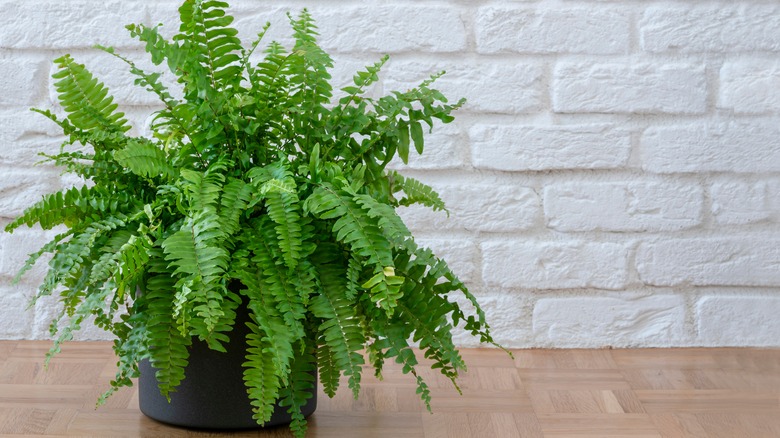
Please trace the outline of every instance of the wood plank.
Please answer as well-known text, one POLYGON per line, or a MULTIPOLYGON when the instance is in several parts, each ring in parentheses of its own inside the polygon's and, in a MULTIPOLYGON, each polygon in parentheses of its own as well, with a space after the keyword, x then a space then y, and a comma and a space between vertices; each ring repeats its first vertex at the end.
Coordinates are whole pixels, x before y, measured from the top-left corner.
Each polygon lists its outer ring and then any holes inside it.
MULTIPOLYGON (((758 349, 529 350, 514 350, 514 360, 499 350, 465 349, 462 354, 470 369, 461 375, 461 396, 446 377, 420 366, 420 372, 430 383, 434 413, 428 413, 419 398, 413 377, 403 374, 398 364, 387 362, 381 382, 369 367, 364 367, 360 399, 354 400, 344 381, 342 388, 332 400, 320 391, 318 409, 310 419, 309 436, 319 438, 408 437, 421 438, 546 437, 604 438, 627 437, 780 437, 780 350, 758 349)), ((42 368, 43 358, 51 343, 35 341, 0 341, 0 434, 4 436, 28 436, 263 437, 292 437, 285 427, 229 433, 178 428, 149 419, 139 412, 137 388, 124 388, 110 398, 105 406, 93 409, 97 396, 105 390, 117 367, 109 342, 68 342, 47 371, 42 368)))

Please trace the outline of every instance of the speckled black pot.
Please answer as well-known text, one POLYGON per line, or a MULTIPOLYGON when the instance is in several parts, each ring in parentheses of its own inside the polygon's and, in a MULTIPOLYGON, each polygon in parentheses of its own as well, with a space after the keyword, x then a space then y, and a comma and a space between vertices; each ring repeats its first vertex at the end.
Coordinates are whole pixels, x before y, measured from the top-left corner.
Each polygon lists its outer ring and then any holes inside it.
MULTIPOLYGON (((175 392, 171 393, 170 403, 160 394, 154 370, 148 361, 139 362, 140 377, 138 383, 140 409, 145 415, 162 422, 185 427, 207 429, 255 429, 260 427, 252 417, 252 409, 243 378, 243 369, 242 364, 245 360, 248 313, 246 307, 241 306, 237 312, 236 322, 233 331, 229 333, 230 341, 226 346, 226 354, 209 349, 205 343, 194 339, 190 352, 189 363, 185 370, 185 378, 175 392)), ((291 419, 285 408, 277 406, 271 420, 262 427, 268 427, 290 423, 291 419)), ((307 418, 317 407, 316 391, 302 411, 307 418)))

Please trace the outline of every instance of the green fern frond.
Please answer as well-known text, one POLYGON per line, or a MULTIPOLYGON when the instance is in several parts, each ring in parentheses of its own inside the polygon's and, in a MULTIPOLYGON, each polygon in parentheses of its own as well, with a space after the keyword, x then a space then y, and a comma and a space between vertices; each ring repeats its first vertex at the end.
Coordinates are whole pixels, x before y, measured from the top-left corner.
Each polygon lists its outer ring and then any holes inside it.
POLYGON ((151 364, 156 370, 155 374, 161 394, 170 401, 170 395, 185 377, 184 370, 188 364, 189 354, 188 348, 191 344, 191 337, 181 334, 176 320, 173 315, 171 299, 171 294, 175 289, 174 278, 169 274, 161 273, 148 279, 144 292, 147 308, 147 332, 148 348, 151 364))
POLYGON ((124 148, 113 152, 113 158, 121 165, 137 175, 148 178, 161 176, 165 179, 171 179, 176 177, 176 170, 170 163, 170 161, 165 152, 156 145, 150 141, 130 140, 124 148))
POLYGON ((319 342, 317 348, 317 363, 319 371, 319 382, 322 386, 324 393, 330 397, 334 397, 340 384, 341 370, 338 366, 333 351, 330 347, 327 342, 319 342))
POLYGON ((290 424, 290 429, 296 438, 304 438, 307 430, 307 423, 301 411, 302 407, 306 405, 308 399, 312 398, 315 387, 315 377, 312 372, 316 370, 316 360, 308 346, 303 346, 303 353, 295 358, 290 375, 289 384, 284 387, 280 390, 280 398, 279 405, 288 408, 287 412, 291 414, 292 420, 290 424))
MULTIPOLYGON (((59 244, 65 239, 72 235, 76 231, 72 229, 57 235, 43 246, 36 252, 30 254, 22 267, 13 279, 13 283, 16 284, 20 281, 24 274, 34 266, 43 254, 54 252, 59 244)), ((31 306, 34 304, 34 300, 30 305, 31 306)))
POLYGON ((252 195, 251 186, 238 179, 232 178, 223 187, 220 200, 219 219, 220 224, 225 235, 230 236, 239 231, 241 220, 241 216, 248 204, 252 195))
POLYGON ((392 191, 395 192, 403 191, 404 197, 398 201, 399 205, 408 206, 414 204, 421 204, 431 208, 435 211, 445 211, 449 216, 449 212, 444 203, 434 189, 427 185, 415 179, 409 177, 405 177, 392 170, 388 175, 392 185, 392 191))
POLYGON ((264 285, 264 280, 259 272, 239 271, 238 278, 246 288, 240 292, 249 299, 248 306, 252 319, 259 329, 258 333, 264 334, 263 340, 269 343, 269 347, 265 351, 273 362, 273 368, 282 385, 287 384, 292 360, 294 355, 293 344, 298 340, 287 327, 276 306, 275 299, 264 285))
POLYGON ((54 84, 58 94, 59 100, 68 114, 68 118, 73 125, 79 129, 88 130, 99 128, 109 131, 125 132, 131 128, 121 113, 115 113, 117 105, 113 103, 113 98, 108 95, 108 89, 100 82, 81 64, 76 63, 70 55, 65 55, 54 60, 58 70, 52 77, 57 80, 54 84))
POLYGON ((189 322, 190 332, 208 345, 211 349, 222 352, 227 352, 223 344, 228 343, 229 339, 226 333, 230 332, 235 322, 236 311, 241 301, 239 296, 229 291, 222 284, 209 287, 201 287, 195 290, 189 299, 189 305, 193 314, 189 322))
MULTIPOLYGON (((312 298, 309 309, 314 315, 323 320, 318 329, 319 333, 318 343, 327 345, 332 353, 332 360, 337 370, 326 370, 326 375, 338 374, 339 370, 343 370, 344 374, 349 377, 349 386, 352 390, 355 398, 359 395, 361 374, 364 361, 361 352, 365 343, 360 317, 356 312, 355 306, 342 295, 346 286, 344 269, 330 259, 338 249, 326 246, 320 248, 318 255, 321 260, 316 264, 320 286, 320 294, 312 298)), ((321 367, 329 364, 320 364, 321 367)))
POLYGON ((281 386, 279 375, 273 356, 267 353, 274 347, 274 343, 269 338, 256 324, 248 323, 251 332, 247 337, 247 351, 246 360, 243 364, 244 370, 243 377, 248 388, 248 392, 253 409, 253 418, 260 424, 264 424, 270 420, 275 408, 281 386))
POLYGON ((265 198, 265 205, 268 215, 275 223, 275 228, 285 264, 289 269, 294 270, 302 257, 303 245, 303 228, 304 222, 301 216, 301 208, 294 180, 290 171, 279 165, 272 172, 274 178, 262 184, 259 191, 265 198))
POLYGON ((180 182, 186 191, 190 202, 190 211, 200 211, 211 208, 215 208, 225 181, 225 176, 221 173, 214 166, 207 172, 202 172, 186 169, 182 169, 180 172, 181 177, 180 182))
POLYGON ((77 305, 74 312, 70 315, 70 319, 67 325, 59 330, 60 335, 55 340, 52 346, 46 355, 44 366, 47 368, 51 360, 55 355, 61 352, 61 344, 73 339, 73 333, 81 328, 81 325, 87 317, 99 311, 110 292, 110 289, 104 289, 100 291, 92 293, 86 295, 79 305, 77 305))
MULTIPOLYGON (((275 41, 270 43, 265 52, 265 58, 253 67, 253 73, 250 77, 253 94, 257 94, 259 103, 263 109, 271 109, 277 106, 287 95, 286 91, 288 84, 287 73, 290 67, 290 64, 294 57, 286 51, 282 45, 275 41)), ((270 114, 266 116, 270 118, 270 114)))
POLYGON ((360 286, 371 291, 371 300, 385 310, 388 314, 392 313, 398 299, 403 278, 396 275, 393 266, 393 257, 391 244, 383 234, 377 218, 370 215, 361 206, 348 192, 339 193, 332 186, 322 185, 316 189, 306 201, 304 208, 322 220, 335 219, 332 230, 337 240, 350 246, 352 252, 364 258, 366 264, 373 266, 373 277, 360 286))
POLYGON ((107 213, 114 214, 122 211, 137 210, 138 206, 137 201, 131 199, 127 193, 109 193, 106 189, 96 186, 90 187, 86 186, 79 188, 73 188, 47 195, 38 202, 27 208, 22 215, 6 226, 5 231, 11 232, 22 225, 32 226, 38 224, 44 229, 48 230, 57 225, 64 224, 68 226, 76 225, 94 214, 103 214, 107 213))
POLYGON ((417 391, 429 412, 431 412, 431 399, 430 390, 427 384, 421 376, 417 373, 416 368, 418 361, 413 350, 408 344, 406 340, 410 335, 412 329, 405 324, 403 320, 390 321, 384 320, 381 316, 372 321, 372 325, 377 332, 383 335, 375 344, 372 348, 382 352, 382 358, 394 358, 395 362, 401 365, 403 374, 412 374, 415 378, 417 386, 417 391))
POLYGON ((332 87, 330 83, 331 76, 328 70, 333 67, 333 62, 329 55, 316 44, 316 26, 308 10, 303 9, 296 20, 288 13, 295 40, 294 53, 300 56, 302 62, 291 63, 291 74, 290 79, 293 89, 291 96, 298 104, 301 110, 301 117, 297 118, 296 131, 301 134, 302 146, 307 153, 319 140, 326 140, 322 137, 314 138, 315 133, 321 132, 317 127, 322 127, 329 112, 326 108, 332 97, 332 87))
POLYGON ((197 218, 187 220, 179 230, 164 240, 161 245, 166 255, 166 260, 176 267, 174 275, 196 276, 207 284, 215 281, 227 269, 228 255, 224 248, 210 245, 210 241, 221 236, 222 232, 217 215, 202 214, 197 218))
POLYGON ((181 40, 186 44, 190 44, 198 61, 211 79, 211 85, 214 90, 221 90, 227 84, 240 80, 241 42, 237 37, 238 31, 228 26, 233 22, 233 17, 226 13, 227 3, 220 1, 212 1, 186 0, 179 9, 181 22, 180 33, 174 40, 181 40))
POLYGON ((393 242, 396 247, 407 247, 411 244, 412 238, 411 233, 403 221, 392 206, 378 201, 374 197, 363 194, 353 194, 355 201, 373 218, 377 219, 380 228, 385 236, 389 241, 393 242))
POLYGON ((352 251, 366 258, 366 262, 373 265, 383 267, 393 267, 392 254, 389 242, 384 238, 376 220, 372 218, 347 194, 340 194, 336 189, 329 185, 321 185, 305 201, 304 209, 310 212, 322 220, 336 219, 332 229, 338 240, 350 246, 352 251))
POLYGON ((123 217, 112 217, 99 221, 91 222, 84 230, 74 230, 73 237, 66 242, 62 242, 55 245, 56 252, 49 264, 49 269, 32 303, 41 297, 50 295, 59 285, 68 285, 70 292, 62 296, 68 296, 67 302, 70 306, 66 305, 65 310, 71 312, 82 293, 90 284, 86 281, 80 284, 82 278, 87 279, 93 263, 91 255, 96 247, 100 247, 107 234, 116 229, 124 226, 128 218, 123 217))
POLYGON ((156 72, 154 73, 148 73, 142 70, 131 60, 126 57, 116 53, 113 47, 108 47, 97 45, 95 47, 105 52, 126 63, 129 67, 132 74, 136 76, 135 84, 146 88, 146 90, 156 94, 163 104, 169 109, 177 106, 179 102, 175 100, 166 87, 160 81, 161 74, 156 72))
MULTIPOLYGON (((296 287, 300 280, 294 278, 304 272, 279 269, 279 265, 283 264, 281 252, 274 229, 273 223, 267 216, 263 216, 253 222, 254 237, 242 239, 252 251, 253 255, 251 259, 259 271, 264 281, 258 286, 262 289, 267 289, 274 298, 274 305, 278 310, 288 328, 295 339, 303 338, 304 332, 303 322, 306 312, 303 299, 306 295, 306 291, 300 290, 296 287), (257 236, 263 236, 259 240, 257 236)), ((301 269, 300 265, 295 269, 301 269)))
POLYGON ((141 308, 145 306, 141 297, 137 297, 130 309, 131 314, 123 316, 121 322, 115 325, 114 332, 117 336, 113 344, 113 349, 118 359, 116 376, 110 383, 110 388, 99 396, 96 406, 103 405, 110 396, 122 387, 133 386, 133 380, 139 376, 138 363, 148 357, 147 342, 146 336, 147 332, 145 311, 141 308))
MULTIPOLYGON (((351 86, 340 89, 348 95, 339 100, 340 108, 335 111, 336 114, 343 115, 343 108, 349 105, 366 92, 367 87, 373 84, 379 80, 379 73, 389 59, 389 55, 384 55, 380 60, 372 65, 366 67, 364 71, 357 72, 353 77, 354 88, 351 86)), ((338 122, 333 124, 337 126, 338 122)))
POLYGON ((355 300, 358 295, 361 283, 360 278, 363 268, 363 261, 355 254, 351 252, 348 261, 346 276, 347 282, 345 292, 345 296, 349 301, 355 300))

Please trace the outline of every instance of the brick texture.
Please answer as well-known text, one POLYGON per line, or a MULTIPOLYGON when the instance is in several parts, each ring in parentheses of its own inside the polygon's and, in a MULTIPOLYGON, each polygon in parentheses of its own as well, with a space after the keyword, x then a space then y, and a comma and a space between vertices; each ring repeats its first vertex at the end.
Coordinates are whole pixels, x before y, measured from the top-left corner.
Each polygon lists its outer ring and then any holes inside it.
MULTIPOLYGON (((392 57, 369 92, 371 96, 408 89, 439 70, 448 72, 434 84, 451 100, 468 99, 452 124, 437 124, 426 139, 424 156, 412 152, 407 166, 395 158, 389 167, 433 185, 449 206, 451 217, 415 206, 398 211, 421 242, 443 257, 483 302, 496 339, 511 347, 557 347, 741 345, 780 346, 780 326, 774 322, 780 295, 780 73, 780 5, 770 0, 736 0, 731 2, 604 0, 463 0, 359 2, 327 0, 310 4, 323 47, 334 56, 333 82, 337 99, 356 71, 389 53, 392 57)), ((51 78, 54 58, 69 52, 105 82, 138 133, 148 132, 149 113, 160 107, 153 95, 135 85, 123 62, 93 48, 94 43, 111 46, 146 70, 165 71, 165 66, 154 66, 123 26, 129 23, 164 24, 160 34, 170 37, 178 30, 177 1, 0 0, 0 226, 8 223, 44 193, 83 182, 48 166, 37 166, 40 152, 56 152, 64 138, 54 124, 27 109, 38 106, 62 115, 51 78)), ((28 254, 53 236, 39 229, 22 229, 0 238, 0 338, 43 338, 57 300, 43 300, 30 312, 23 311, 47 267, 42 262, 16 287, 9 282, 28 254)), ((303 6, 302 1, 229 0, 239 35, 248 44, 267 20, 273 24, 252 60, 261 59, 264 45, 274 39, 291 46, 288 11, 295 15, 303 6)), ((83 340, 105 336, 87 324, 83 340)), ((458 332, 457 344, 475 346, 473 339, 458 332)), ((175 79, 167 72, 162 79, 178 95, 175 79)))

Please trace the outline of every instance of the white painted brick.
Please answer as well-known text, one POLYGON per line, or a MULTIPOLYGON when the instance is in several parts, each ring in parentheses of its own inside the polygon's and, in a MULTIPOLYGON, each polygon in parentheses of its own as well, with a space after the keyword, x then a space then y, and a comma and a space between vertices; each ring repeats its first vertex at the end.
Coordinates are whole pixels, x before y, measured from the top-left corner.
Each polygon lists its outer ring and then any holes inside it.
POLYGON ((576 169, 605 169, 622 167, 627 164, 631 148, 630 133, 608 125, 514 126, 477 124, 470 131, 474 167, 481 168, 512 171, 531 170, 576 169))
POLYGON ((13 56, 6 54, 0 56, 0 90, 4 90, 0 95, 0 105, 32 105, 41 97, 42 86, 45 81, 45 77, 48 70, 42 57, 14 54, 13 56))
POLYGON ((734 238, 668 238, 644 242, 638 248, 636 258, 637 267, 641 280, 647 284, 659 286, 685 285, 706 286, 780 286, 780 241, 774 236, 757 236, 734 238))
POLYGON ((746 61, 725 62, 720 71, 720 83, 718 107, 722 108, 731 109, 738 113, 745 114, 751 114, 775 111, 780 111, 780 62, 761 60, 746 60, 746 61))
POLYGON ((551 7, 521 8, 511 6, 498 5, 479 8, 475 23, 477 51, 481 53, 513 52, 528 53, 574 53, 607 54, 625 53, 629 50, 630 34, 630 14, 626 11, 597 8, 555 8, 551 7))
POLYGON ((755 182, 739 181, 720 181, 711 185, 712 213, 716 223, 723 225, 736 225, 760 222, 770 219, 773 213, 772 202, 773 196, 778 197, 777 192, 771 190, 770 183, 766 181, 755 182))
POLYGON ((644 296, 632 294, 609 297, 587 297, 543 298, 538 301, 533 311, 533 331, 537 342, 543 345, 553 345, 557 347, 596 348, 608 346, 621 347, 650 346, 665 346, 683 339, 685 332, 685 303, 682 296, 666 294, 662 295, 644 296))
POLYGON ((747 2, 735 2, 736 4, 690 5, 672 6, 663 4, 647 8, 638 23, 642 49, 652 52, 660 52, 677 50, 683 52, 734 52, 764 50, 773 51, 780 50, 780 7, 773 5, 758 5, 747 2))
POLYGON ((548 227, 561 231, 588 231, 592 230, 613 231, 647 231, 678 230, 693 227, 701 223, 701 215, 703 203, 703 190, 697 185, 656 182, 616 182, 602 183, 573 182, 552 185, 545 188, 544 195, 544 209, 548 227))
POLYGON ((0 173, 0 209, 0 217, 13 218, 21 214, 25 208, 40 200, 43 195, 48 194, 58 189, 59 177, 59 172, 52 169, 27 169, 1 168, 0 173))
POLYGON ((479 268, 479 258, 477 248, 472 241, 461 239, 422 238, 414 240, 421 247, 425 247, 430 248, 437 257, 446 261, 452 271, 469 287, 474 286, 474 282, 479 280, 478 270, 479 268))
POLYGON ((0 324, 0 339, 29 339, 31 335, 31 330, 33 319, 33 312, 27 309, 30 295, 29 286, 21 285, 13 286, 0 283, 0 315, 2 315, 2 324, 0 324))
POLYGON ((437 185, 432 186, 440 194, 450 213, 449 219, 445 212, 434 212, 426 207, 417 205, 398 209, 399 213, 412 230, 439 230, 446 229, 455 230, 501 232, 518 231, 532 228, 541 209, 538 195, 531 188, 508 185, 470 184, 458 185, 437 185))
POLYGON ((5 164, 12 167, 25 166, 32 166, 43 158, 38 156, 38 152, 58 152, 61 139, 57 137, 59 127, 41 115, 25 110, 10 110, 0 111, 0 164, 5 164))
POLYGON ((534 241, 510 240, 486 242, 482 244, 483 262, 483 280, 488 286, 507 288, 553 289, 582 288, 620 289, 627 285, 628 277, 628 249, 626 245, 620 244, 586 241, 534 241))
POLYGON ((319 28, 320 44, 327 50, 337 52, 366 52, 389 53, 410 51, 421 52, 454 52, 466 49, 466 27, 460 16, 459 9, 449 6, 419 5, 410 3, 401 7, 394 5, 352 6, 321 6, 310 8, 311 12, 319 28), (371 23, 363 26, 359 23, 371 23))
POLYGON ((666 127, 651 127, 645 131, 641 141, 641 159, 645 170, 662 173, 677 172, 700 172, 715 171, 738 172, 780 172, 780 148, 777 143, 780 136, 780 123, 775 119, 761 119, 727 121, 716 123, 695 123, 666 127))
POLYGON ((399 170, 410 169, 430 170, 435 169, 453 169, 465 167, 466 143, 465 136, 458 123, 444 124, 436 123, 432 132, 424 131, 424 150, 422 155, 417 154, 416 149, 410 145, 410 150, 408 164, 404 164, 399 158, 394 159, 388 167, 399 170))
MULTIPOLYGON (((780 333, 780 320, 777 316, 780 312, 780 299, 776 296, 705 296, 699 300, 696 306, 696 318, 700 341, 706 346, 738 346, 777 347, 780 333)), ((773 295, 777 295, 778 291, 773 291, 773 295)))
MULTIPOLYGON (((0 110, 0 141, 4 144, 19 142, 31 137, 40 136, 47 136, 51 137, 61 135, 61 129, 54 123, 42 115, 30 111, 26 108, 20 110, 17 108, 8 108, 0 110)), ((3 153, 5 148, 0 148, 0 153, 3 153)))
POLYGON ((667 63, 561 62, 555 66, 552 89, 552 103, 554 112, 569 113, 593 112, 602 113, 651 113, 700 114, 706 112, 707 86, 704 65, 687 63, 667 63))
POLYGON ((0 13, 4 17, 3 30, 0 34, 0 48, 45 48, 54 49, 77 48, 89 48, 96 44, 109 45, 117 47, 138 46, 131 38, 124 26, 129 23, 142 22, 146 19, 146 9, 143 2, 123 1, 113 1, 99 2, 79 0, 65 2, 53 1, 0 1, 0 13))
POLYGON ((433 84, 433 88, 439 89, 450 101, 455 102, 462 97, 468 98, 464 110, 478 112, 503 113, 528 113, 537 111, 541 108, 544 90, 542 80, 543 70, 539 65, 513 62, 503 62, 486 60, 476 62, 460 61, 442 63, 411 61, 391 62, 385 74, 385 91, 394 90, 405 91, 415 86, 432 74, 445 69, 447 73, 433 84))

